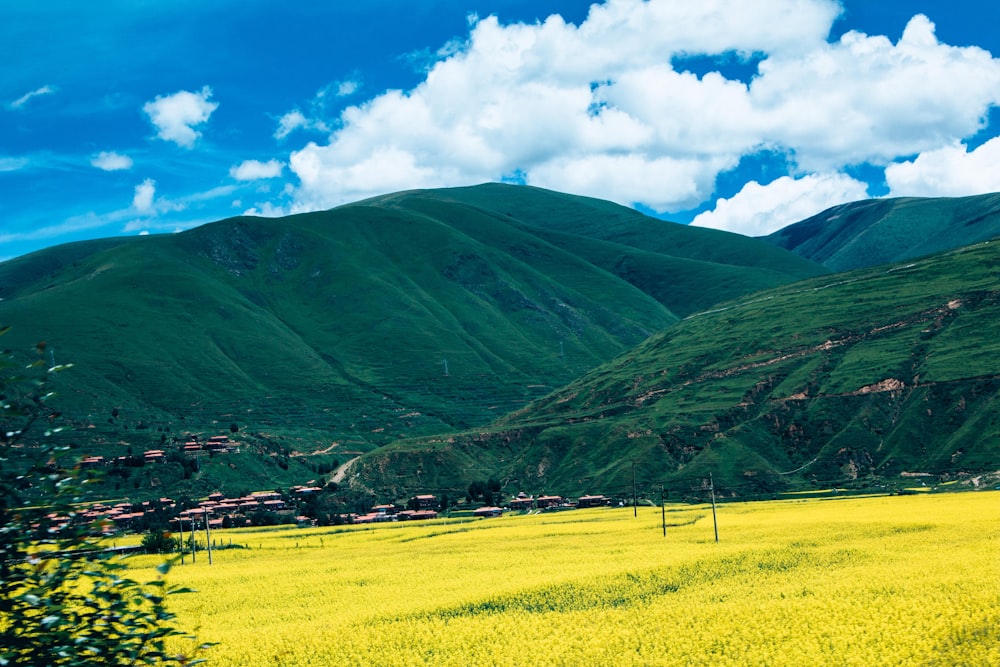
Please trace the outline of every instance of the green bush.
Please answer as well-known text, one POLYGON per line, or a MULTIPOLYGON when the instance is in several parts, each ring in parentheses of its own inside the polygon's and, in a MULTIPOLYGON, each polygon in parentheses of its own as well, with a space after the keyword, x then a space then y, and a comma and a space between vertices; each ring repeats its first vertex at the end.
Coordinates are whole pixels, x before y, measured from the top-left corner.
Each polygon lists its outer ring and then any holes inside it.
POLYGON ((178 548, 179 541, 171 535, 168 531, 160 530, 152 530, 143 537, 141 545, 147 554, 166 554, 175 552, 178 548))
POLYGON ((186 589, 167 585, 163 577, 171 567, 169 562, 158 567, 159 577, 151 582, 138 582, 128 578, 128 568, 99 541, 101 526, 75 521, 76 477, 59 469, 55 449, 44 436, 35 442, 27 438, 39 423, 46 424, 44 435, 50 435, 58 415, 50 406, 49 378, 64 367, 46 368, 43 359, 44 346, 38 346, 38 360, 20 369, 8 351, 0 356, 0 584, 0 666, 72 666, 191 665, 202 661, 193 657, 207 645, 193 646, 191 655, 177 655, 168 651, 167 640, 185 636, 175 625, 175 615, 166 608, 167 598, 186 589))

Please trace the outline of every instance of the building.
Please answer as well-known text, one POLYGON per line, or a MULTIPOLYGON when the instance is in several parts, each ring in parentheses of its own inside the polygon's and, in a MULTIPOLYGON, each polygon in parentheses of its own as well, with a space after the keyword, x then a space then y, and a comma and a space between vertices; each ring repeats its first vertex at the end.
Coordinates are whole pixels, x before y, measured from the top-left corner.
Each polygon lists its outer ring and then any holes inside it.
POLYGON ((601 495, 588 495, 579 497, 577 504, 578 508, 588 508, 606 506, 611 504, 611 498, 601 495))
POLYGON ((414 504, 418 509, 430 509, 438 506, 438 500, 435 495, 426 494, 424 495, 418 495, 413 498, 414 504))
POLYGON ((492 517, 498 517, 502 515, 503 509, 499 507, 491 506, 485 506, 474 510, 473 515, 477 517, 487 518, 492 517))
POLYGON ((555 507, 561 505, 564 501, 563 497, 559 496, 539 496, 535 501, 536 507, 539 509, 543 509, 551 507, 555 507))
POLYGON ((512 499, 508 504, 511 510, 529 510, 533 508, 535 500, 533 497, 529 496, 522 492, 520 492, 517 497, 512 499))

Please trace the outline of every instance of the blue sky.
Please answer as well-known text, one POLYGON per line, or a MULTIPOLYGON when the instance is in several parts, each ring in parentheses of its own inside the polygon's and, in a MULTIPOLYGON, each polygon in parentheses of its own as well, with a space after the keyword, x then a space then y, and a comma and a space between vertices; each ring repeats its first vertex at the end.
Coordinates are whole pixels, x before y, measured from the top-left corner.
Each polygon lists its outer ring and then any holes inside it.
POLYGON ((237 214, 276 215, 327 208, 386 192, 504 180, 610 199, 670 219, 758 236, 844 201, 887 195, 959 196, 1000 190, 1000 5, 995 2, 836 0, 613 0, 597 4, 559 0, 383 0, 277 3, 260 0, 105 0, 95 3, 20 0, 0 7, 0 203, 0 260, 68 241, 125 234, 172 233, 237 214))

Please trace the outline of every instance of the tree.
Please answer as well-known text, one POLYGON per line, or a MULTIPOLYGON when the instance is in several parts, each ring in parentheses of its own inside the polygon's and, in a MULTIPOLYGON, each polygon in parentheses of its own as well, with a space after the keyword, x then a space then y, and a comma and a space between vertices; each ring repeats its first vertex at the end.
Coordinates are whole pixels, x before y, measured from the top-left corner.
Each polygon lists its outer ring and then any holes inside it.
POLYGON ((143 538, 141 544, 146 553, 151 554, 166 554, 175 552, 178 548, 178 540, 171 535, 168 531, 154 529, 146 534, 143 538))
POLYGON ((476 480, 469 484, 467 497, 470 501, 474 501, 483 497, 484 494, 487 490, 487 486, 486 482, 476 480))
MULTIPOLYGON (((44 367, 44 344, 38 345, 36 361, 19 370, 11 352, 0 354, 0 579, 0 665, 11 667, 42 665, 62 666, 187 665, 202 661, 169 652, 166 644, 169 639, 185 636, 174 624, 175 615, 166 608, 167 597, 185 590, 167 585, 163 578, 169 569, 169 561, 158 568, 160 577, 144 584, 127 578, 127 567, 108 552, 94 535, 102 526, 83 524, 75 520, 76 478, 59 468, 56 450, 49 437, 55 433, 58 414, 51 406, 50 379, 67 366, 44 367), (42 424, 46 426, 38 442, 29 442, 26 436, 42 424)), ((9 328, 0 328, 0 336, 9 328)))

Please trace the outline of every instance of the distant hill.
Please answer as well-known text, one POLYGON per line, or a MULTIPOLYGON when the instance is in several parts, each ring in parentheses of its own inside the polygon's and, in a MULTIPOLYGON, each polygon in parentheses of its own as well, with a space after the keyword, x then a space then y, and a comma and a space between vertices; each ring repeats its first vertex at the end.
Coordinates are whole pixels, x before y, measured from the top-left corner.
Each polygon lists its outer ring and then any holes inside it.
MULTIPOLYGON (((78 452, 108 455, 155 446, 174 447, 191 435, 235 432, 264 458, 218 470, 244 485, 257 478, 276 484, 289 478, 288 466, 317 451, 318 461, 349 457, 396 440, 485 424, 568 382, 684 316, 725 299, 822 273, 824 268, 757 240, 658 221, 609 203, 517 186, 488 185, 473 188, 398 193, 328 211, 278 219, 234 218, 178 234, 68 244, 0 264, 0 321, 13 326, 4 345, 23 351, 46 340, 51 361, 76 365, 58 378, 59 404, 78 452), (263 469, 276 455, 284 467, 263 469)), ((144 480, 138 493, 169 485, 170 474, 144 480)), ((208 477, 202 487, 224 486, 208 477)))
POLYGON ((539 188, 492 183, 472 187, 398 193, 374 199, 378 204, 403 208, 458 223, 467 217, 455 213, 466 207, 477 215, 484 215, 503 225, 512 225, 555 246, 575 254, 630 283, 653 296, 674 313, 682 317, 732 297, 828 272, 815 262, 754 239, 715 230, 686 226, 653 218, 608 201, 560 193, 539 188))
POLYGON ((433 479, 441 488, 461 484, 454 471, 474 464, 477 473, 505 480, 510 488, 629 494, 633 469, 644 492, 658 494, 661 482, 675 498, 707 483, 710 473, 726 494, 767 495, 779 490, 856 486, 890 488, 918 484, 923 473, 938 482, 1000 469, 1000 241, 992 241, 904 263, 810 279, 722 304, 681 321, 579 379, 487 427, 443 440, 402 442, 367 454, 354 468, 360 481, 387 493, 413 482, 415 469, 426 486, 433 479))
POLYGON ((1000 193, 958 198, 893 198, 868 200, 836 206, 761 239, 839 272, 909 259, 968 245, 1000 236, 1000 193))

